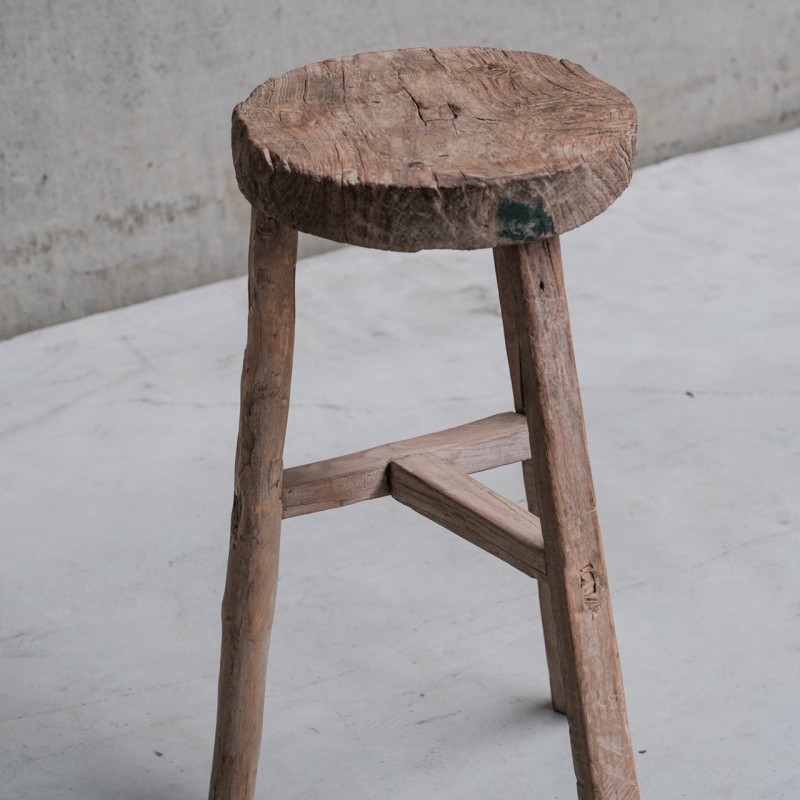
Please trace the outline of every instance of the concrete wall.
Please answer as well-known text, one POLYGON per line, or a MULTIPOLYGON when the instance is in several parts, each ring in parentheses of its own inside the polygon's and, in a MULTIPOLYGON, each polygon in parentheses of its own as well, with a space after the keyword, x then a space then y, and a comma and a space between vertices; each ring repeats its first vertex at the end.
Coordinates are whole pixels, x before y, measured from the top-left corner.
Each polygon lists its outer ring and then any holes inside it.
POLYGON ((641 113, 640 163, 800 125, 800 5, 794 0, 705 0, 641 0, 635 3, 618 0, 494 0, 392 0, 302 1, 131 0, 122 4, 91 0, 0 0, 0 337, 238 274, 244 271, 248 209, 235 186, 229 155, 229 122, 232 106, 265 78, 310 61, 352 52, 392 47, 473 44, 542 51, 574 60, 631 94, 641 113))

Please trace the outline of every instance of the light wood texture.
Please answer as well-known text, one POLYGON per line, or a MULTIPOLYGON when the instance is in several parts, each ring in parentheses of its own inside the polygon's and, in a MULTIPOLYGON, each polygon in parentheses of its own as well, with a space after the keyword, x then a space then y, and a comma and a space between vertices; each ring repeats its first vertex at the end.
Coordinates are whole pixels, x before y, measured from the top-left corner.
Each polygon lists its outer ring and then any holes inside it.
POLYGON ((478 472, 529 458, 530 447, 526 421, 524 415, 507 412, 450 429, 385 445, 327 460, 287 469, 284 474, 283 491, 283 518, 292 517, 384 496, 390 494, 387 474, 389 462, 416 453, 427 452, 467 473, 478 472))
POLYGON ((248 331, 241 386, 241 405, 228 569, 222 609, 222 643, 216 735, 209 800, 253 800, 261 737, 267 658, 276 595, 281 518, 282 458, 289 400, 294 334, 294 285, 297 233, 254 210, 252 215, 249 266, 249 298, 248 331))
POLYGON ((553 238, 495 250, 495 263, 506 303, 512 300, 521 368, 521 387, 530 430, 534 492, 544 536, 548 584, 558 638, 575 772, 580 800, 633 800, 639 797, 634 758, 629 737, 624 696, 608 584, 584 430, 582 406, 574 360, 558 238, 553 238))
MULTIPOLYGON (((498 270, 497 278, 505 342, 513 395, 515 411, 519 413, 525 412, 521 370, 520 355, 516 317, 517 303, 513 286, 509 281, 504 280, 502 272, 498 270)), ((559 652, 560 642, 556 627, 550 595, 550 589, 546 581, 539 581, 537 585, 541 618, 550 685, 552 708, 560 713, 566 713, 566 703, 563 676, 559 652)), ((534 462, 527 460, 522 463, 523 476, 528 510, 538 517, 539 513, 539 502, 537 494, 534 462)))
POLYGON ((472 249, 519 242, 565 232, 598 215, 623 191, 630 181, 637 123, 635 109, 626 96, 571 62, 535 53, 479 48, 439 48, 373 52, 312 64, 266 81, 235 109, 233 120, 233 152, 239 186, 249 201, 293 227, 337 241, 384 249, 410 251, 428 248, 472 249))
POLYGON ((551 703, 553 710, 563 714, 567 713, 566 697, 562 664, 562 658, 560 654, 561 645, 556 625, 549 584, 544 580, 537 583, 540 610, 551 694, 551 703))
POLYGON ((542 535, 538 519, 509 500, 431 454, 415 454, 390 463, 391 494, 394 498, 430 519, 532 577, 539 578, 546 574, 542 535))
POLYGON ((479 48, 438 48, 369 53, 313 64, 262 84, 234 111, 232 137, 237 181, 253 208, 250 259, 250 304, 228 572, 223 608, 223 636, 216 740, 210 800, 253 800, 260 743, 268 645, 274 611, 281 519, 389 494, 540 581, 540 596, 554 707, 567 709, 580 800, 638 800, 639 794, 630 740, 608 586, 589 463, 561 269, 558 235, 591 219, 613 202, 630 181, 637 122, 634 107, 623 94, 567 61, 538 54, 479 48), (516 412, 433 434, 283 471, 282 456, 288 409, 294 326, 295 229, 338 241, 391 250, 494 248, 516 412), (529 512, 469 478, 468 473, 522 460, 529 512))

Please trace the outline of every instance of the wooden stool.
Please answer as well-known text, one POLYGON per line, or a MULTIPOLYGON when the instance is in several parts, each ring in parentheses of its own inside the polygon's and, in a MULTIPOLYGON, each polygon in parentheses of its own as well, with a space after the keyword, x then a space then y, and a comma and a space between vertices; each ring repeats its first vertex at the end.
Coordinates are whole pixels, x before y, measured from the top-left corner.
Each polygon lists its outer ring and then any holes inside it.
POLYGON ((249 321, 243 371, 230 552, 222 615, 223 631, 217 726, 210 799, 253 799, 261 735, 267 653, 275 603, 281 519, 390 495, 538 580, 553 707, 567 714, 579 797, 585 800, 626 800, 639 797, 571 339, 558 236, 599 214, 625 189, 631 177, 637 114, 626 96, 569 62, 538 54, 478 48, 445 48, 375 52, 313 64, 262 84, 233 113, 233 153, 239 187, 252 206, 249 266, 249 321), (515 410, 453 429, 285 471, 282 459, 289 401, 294 321, 294 279, 298 230, 356 245, 393 250, 493 248, 515 410), (522 461, 529 512, 470 478, 469 473, 522 461))

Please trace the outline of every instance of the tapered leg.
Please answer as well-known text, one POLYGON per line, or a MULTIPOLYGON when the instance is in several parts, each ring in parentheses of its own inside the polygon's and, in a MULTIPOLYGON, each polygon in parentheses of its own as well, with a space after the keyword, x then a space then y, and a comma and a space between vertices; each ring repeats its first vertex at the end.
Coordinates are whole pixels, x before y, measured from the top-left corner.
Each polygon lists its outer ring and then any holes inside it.
POLYGON ((247 342, 242 373, 240 423, 235 466, 235 480, 228 568, 222 610, 222 640, 216 736, 209 796, 210 800, 253 800, 261 737, 268 648, 275 604, 281 520, 282 459, 288 409, 294 338, 294 285, 297 233, 254 210, 252 214, 249 263, 249 305, 247 342))
MULTIPOLYGON (((519 414, 525 411, 522 383, 520 356, 516 317, 516 303, 513 285, 504 278, 503 268, 495 250, 495 258, 497 265, 497 276, 506 348, 511 379, 515 409, 519 414)), ((561 713, 566 713, 563 679, 559 651, 559 639, 557 635, 550 596, 549 587, 545 581, 538 581, 539 606, 543 630, 551 693, 551 701, 553 709, 561 713)), ((539 504, 537 493, 534 462, 529 460, 522 463, 523 477, 528 510, 539 517, 539 504)))
POLYGON ((552 238, 495 249, 495 262, 506 314, 514 316, 517 336, 522 396, 531 438, 531 469, 544 539, 549 593, 557 637, 575 771, 580 800, 631 800, 639 797, 634 758, 630 740, 611 604, 586 442, 581 402, 574 360, 558 238, 552 238))
POLYGON ((555 711, 565 714, 567 710, 566 705, 560 646, 551 598, 549 584, 541 579, 538 583, 539 604, 543 628, 546 655, 549 673, 552 706, 555 711))

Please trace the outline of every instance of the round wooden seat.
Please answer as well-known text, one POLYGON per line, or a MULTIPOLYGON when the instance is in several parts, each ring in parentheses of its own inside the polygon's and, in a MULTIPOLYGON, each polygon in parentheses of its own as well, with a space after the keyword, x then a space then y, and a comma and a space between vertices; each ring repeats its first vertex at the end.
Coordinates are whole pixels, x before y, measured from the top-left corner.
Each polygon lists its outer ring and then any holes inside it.
POLYGON ((383 249, 410 251, 431 248, 473 249, 511 244, 562 233, 598 215, 618 197, 630 181, 637 123, 635 108, 625 95, 570 62, 535 53, 478 48, 440 48, 373 52, 309 65, 265 82, 233 111, 233 153, 239 187, 254 207, 298 230, 341 242, 383 249))

